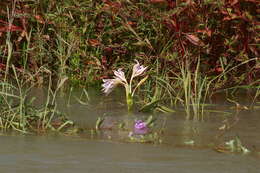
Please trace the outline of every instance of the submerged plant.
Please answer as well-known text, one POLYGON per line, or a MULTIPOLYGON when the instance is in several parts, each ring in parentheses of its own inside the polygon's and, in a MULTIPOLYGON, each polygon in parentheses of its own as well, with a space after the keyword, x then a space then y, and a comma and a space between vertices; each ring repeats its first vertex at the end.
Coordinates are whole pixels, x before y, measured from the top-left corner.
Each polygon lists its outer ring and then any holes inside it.
POLYGON ((153 129, 152 128, 154 124, 153 123, 154 119, 155 120, 151 115, 146 121, 140 120, 135 120, 134 126, 133 127, 133 131, 130 131, 128 135, 128 138, 131 140, 128 142, 148 143, 160 143, 162 142, 160 132, 153 129))
POLYGON ((242 143, 239 138, 240 137, 235 137, 235 138, 220 145, 216 147, 215 148, 216 151, 224 153, 238 153, 247 154, 251 152, 250 150, 243 145, 242 144, 242 143))
POLYGON ((134 129, 134 133, 137 134, 143 134, 141 135, 146 134, 150 131, 149 130, 147 123, 141 120, 136 120, 135 122, 134 129))
POLYGON ((143 74, 147 68, 142 65, 136 60, 135 59, 136 63, 133 67, 132 74, 129 82, 126 80, 125 75, 121 68, 117 69, 119 70, 114 71, 114 78, 112 79, 103 79, 102 90, 107 96, 116 86, 120 84, 124 86, 125 90, 127 107, 128 107, 128 111, 131 111, 133 107, 133 97, 137 88, 143 83, 144 83, 148 76, 146 76, 142 79, 139 82, 134 88, 133 85, 133 80, 134 78, 143 74))
POLYGON ((234 153, 234 152, 246 154, 250 152, 251 151, 244 146, 242 144, 239 138, 237 136, 236 138, 229 141, 225 143, 225 144, 228 150, 229 148, 230 152, 234 153))

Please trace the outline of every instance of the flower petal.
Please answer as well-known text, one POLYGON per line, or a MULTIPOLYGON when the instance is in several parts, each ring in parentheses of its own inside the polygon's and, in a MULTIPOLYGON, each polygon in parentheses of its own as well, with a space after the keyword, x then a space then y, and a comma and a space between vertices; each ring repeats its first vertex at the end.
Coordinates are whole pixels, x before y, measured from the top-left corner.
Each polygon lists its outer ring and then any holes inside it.
POLYGON ((102 91, 107 95, 111 92, 116 85, 120 83, 117 79, 103 79, 104 84, 103 82, 102 86, 102 88, 103 86, 102 91))
POLYGON ((149 132, 149 128, 148 128, 146 123, 145 122, 141 120, 136 120, 138 121, 135 121, 134 129, 134 133, 137 134, 143 134, 141 135, 146 134, 149 132))
POLYGON ((147 127, 146 123, 141 120, 137 120, 135 123, 135 128, 138 129, 142 129, 147 127))
POLYGON ((136 77, 142 74, 147 68, 147 67, 142 66, 144 65, 140 65, 140 63, 136 60, 135 59, 136 63, 133 67, 132 78, 136 77))
POLYGON ((123 83, 127 83, 127 81, 125 77, 125 75, 121 68, 120 68, 116 71, 114 71, 115 78, 116 80, 116 78, 121 80, 123 83))

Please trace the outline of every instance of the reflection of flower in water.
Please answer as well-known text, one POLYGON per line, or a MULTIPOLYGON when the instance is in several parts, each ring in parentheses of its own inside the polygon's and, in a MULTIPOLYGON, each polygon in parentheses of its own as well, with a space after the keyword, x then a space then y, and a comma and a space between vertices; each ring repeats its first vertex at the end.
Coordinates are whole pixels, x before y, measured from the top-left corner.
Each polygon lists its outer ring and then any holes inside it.
POLYGON ((141 120, 136 120, 138 121, 135 121, 134 129, 134 133, 137 134, 141 134, 139 135, 146 134, 147 134, 149 130, 149 128, 148 128, 146 123, 141 120))

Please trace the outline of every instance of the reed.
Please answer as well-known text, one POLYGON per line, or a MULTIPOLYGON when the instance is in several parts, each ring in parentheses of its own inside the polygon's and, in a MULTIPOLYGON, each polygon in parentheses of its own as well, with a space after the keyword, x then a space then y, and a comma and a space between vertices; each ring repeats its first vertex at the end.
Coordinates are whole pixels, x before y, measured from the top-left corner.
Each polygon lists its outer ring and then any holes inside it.
POLYGON ((152 66, 151 64, 151 68, 149 73, 150 79, 150 80, 146 82, 143 88, 137 93, 140 95, 139 102, 141 105, 145 105, 140 108, 140 111, 145 112, 153 112, 157 111, 162 112, 174 112, 173 108, 172 107, 177 105, 177 100, 180 98, 176 97, 177 92, 176 92, 174 83, 172 78, 168 76, 169 72, 169 69, 165 69, 161 70, 161 67, 160 69, 161 63, 157 59, 152 66), (143 96, 142 93, 146 93, 143 96))
MULTIPOLYGON (((8 52, 7 55, 6 66, 4 79, 5 83, 7 79, 7 74, 9 73, 10 61, 12 56, 13 46, 11 39, 11 32, 9 31, 7 31, 6 42, 8 52)), ((14 1, 13 7, 11 11, 11 14, 9 8, 7 8, 8 22, 8 27, 12 27, 11 26, 13 22, 13 18, 15 7, 15 5, 16 1, 14 1)))
POLYGON ((55 102, 57 94, 60 89, 64 84, 66 80, 61 80, 54 91, 52 91, 51 86, 51 74, 49 78, 50 79, 47 91, 47 99, 45 103, 39 108, 34 107, 33 104, 34 98, 27 98, 30 91, 30 89, 35 86, 25 87, 25 83, 21 81, 18 77, 17 72, 13 65, 12 68, 15 77, 15 81, 14 85, 9 82, 1 82, 0 98, 1 102, 2 111, 0 113, 0 128, 5 131, 9 130, 13 130, 18 131, 24 133, 30 133, 34 132, 41 133, 49 130, 54 131, 60 131, 72 126, 73 126, 73 122, 64 115, 57 110, 57 106, 55 102))
POLYGON ((141 1, 134 3, 130 1, 73 1, 65 0, 61 2, 56 0, 50 1, 18 1, 0 1, 1 14, 0 69, 1 82, 0 95, 0 104, 4 108, 1 113, 0 126, 5 129, 13 128, 24 132, 32 128, 47 129, 52 128, 54 120, 58 113, 55 99, 67 81, 84 87, 89 85, 100 86, 102 79, 107 79, 113 75, 113 70, 120 66, 126 70, 126 76, 132 67, 132 62, 135 57, 149 66, 149 78, 143 78, 140 83, 130 80, 126 89, 126 102, 130 111, 133 106, 133 99, 144 106, 140 110, 170 112, 180 104, 184 107, 188 119, 203 119, 206 101, 213 93, 225 91, 232 92, 241 87, 248 89, 257 88, 252 103, 256 103, 260 95, 259 86, 259 58, 254 58, 259 55, 257 48, 258 44, 257 39, 259 35, 256 24, 257 19, 256 2, 237 2, 237 6, 228 1, 222 2, 200 1, 192 3, 180 3, 173 4, 169 1, 161 3, 141 1), (34 109, 27 97, 30 87, 35 86, 36 83, 47 86, 47 100, 41 109, 34 109), (233 12, 240 11, 244 16, 231 21, 230 14, 221 13, 227 9, 233 12), (131 88, 134 84, 139 87, 131 88), (57 85, 53 85, 54 81, 57 81, 57 85), (231 26, 238 29, 229 28, 231 26), (202 65, 207 67, 202 69, 202 65))
POLYGON ((179 68, 180 66, 180 74, 175 73, 178 86, 179 90, 178 97, 180 101, 183 105, 187 116, 185 117, 188 119, 200 120, 203 119, 204 111, 205 111, 206 99, 209 93, 208 82, 208 81, 207 77, 203 77, 200 71, 200 59, 198 59, 197 62, 196 69, 193 71, 191 71, 189 61, 187 60, 184 62, 180 63, 179 68))

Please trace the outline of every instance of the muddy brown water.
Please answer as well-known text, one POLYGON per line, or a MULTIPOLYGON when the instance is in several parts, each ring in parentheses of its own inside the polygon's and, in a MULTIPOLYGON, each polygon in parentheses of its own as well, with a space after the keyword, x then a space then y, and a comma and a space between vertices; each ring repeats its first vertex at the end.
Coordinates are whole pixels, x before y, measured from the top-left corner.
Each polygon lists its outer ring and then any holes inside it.
MULTIPOLYGON (((204 121, 195 122, 185 120, 181 112, 170 114, 171 115, 159 114, 155 115, 159 122, 163 123, 164 131, 161 137, 162 144, 142 143, 132 143, 119 140, 118 135, 113 135, 114 131, 102 132, 102 134, 92 136, 87 134, 76 136, 49 135, 43 136, 3 134, 0 135, 0 172, 7 173, 19 172, 20 173, 45 173, 60 172, 64 173, 79 172, 85 172, 98 173, 103 172, 120 173, 143 172, 156 173, 160 172, 179 173, 260 173, 260 157, 258 152, 260 151, 260 111, 242 111, 239 113, 232 112, 228 115, 216 114, 212 113, 204 118, 204 121), (214 150, 215 147, 235 138, 237 135, 244 146, 251 150, 252 154, 243 154, 221 153, 214 150), (226 123, 230 125, 237 119, 239 119, 233 127, 224 133, 218 129, 226 123), (188 141, 193 141, 194 145, 187 145, 188 141)), ((104 98, 114 100, 106 105, 102 98, 92 100, 93 105, 84 105, 80 104, 76 101, 71 101, 70 106, 65 106, 63 97, 58 101, 60 110, 66 112, 78 125, 89 129, 94 128, 97 117, 102 116, 112 117, 112 119, 121 119, 126 117, 122 104, 120 104, 120 98, 104 98)), ((141 117, 144 118, 149 115, 136 114, 133 119, 141 117)))

